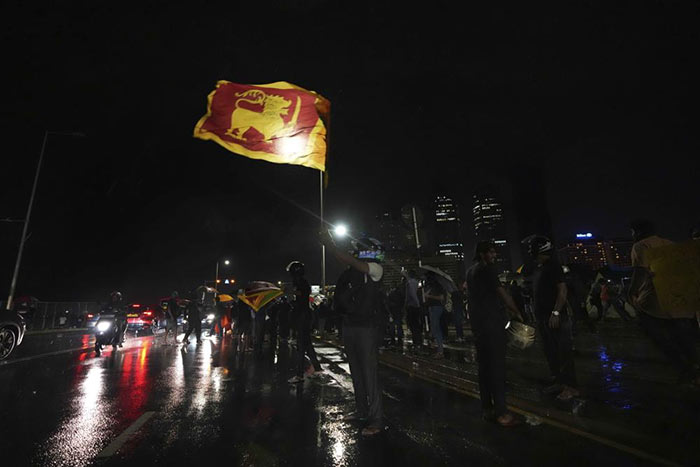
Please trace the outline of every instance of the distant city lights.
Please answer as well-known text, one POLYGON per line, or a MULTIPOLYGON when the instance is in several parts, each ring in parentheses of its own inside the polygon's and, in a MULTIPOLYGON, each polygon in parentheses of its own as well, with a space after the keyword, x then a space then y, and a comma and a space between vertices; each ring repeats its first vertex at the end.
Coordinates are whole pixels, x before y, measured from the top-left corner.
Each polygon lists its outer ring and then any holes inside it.
POLYGON ((577 235, 576 233, 576 238, 592 238, 593 236, 593 234, 591 233, 578 233, 577 235))

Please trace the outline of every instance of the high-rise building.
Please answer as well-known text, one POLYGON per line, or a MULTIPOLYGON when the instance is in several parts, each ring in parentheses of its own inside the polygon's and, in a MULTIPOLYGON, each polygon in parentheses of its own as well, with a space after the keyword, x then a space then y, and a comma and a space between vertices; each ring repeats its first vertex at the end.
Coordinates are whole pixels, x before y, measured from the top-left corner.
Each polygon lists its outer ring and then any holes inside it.
POLYGON ((497 255, 496 264, 500 272, 512 271, 511 257, 503 206, 498 189, 493 186, 484 186, 474 192, 473 197, 473 205, 472 209, 473 215, 475 236, 477 241, 489 241, 494 243, 497 255))
POLYGON ((464 249, 459 208, 452 198, 442 195, 438 195, 435 200, 435 234, 436 256, 446 256, 455 258, 458 261, 464 261, 464 249))
POLYGON ((609 240, 596 238, 590 233, 576 235, 576 240, 569 243, 559 249, 559 253, 562 263, 567 264, 581 264, 589 266, 594 271, 605 267, 622 268, 627 268, 631 267, 631 250, 633 242, 627 239, 613 239, 609 240))

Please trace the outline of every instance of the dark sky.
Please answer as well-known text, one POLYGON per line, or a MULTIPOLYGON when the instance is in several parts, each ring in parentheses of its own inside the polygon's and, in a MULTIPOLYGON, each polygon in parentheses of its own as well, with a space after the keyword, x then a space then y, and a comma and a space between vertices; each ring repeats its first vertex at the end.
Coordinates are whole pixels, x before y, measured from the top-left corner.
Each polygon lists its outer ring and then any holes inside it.
MULTIPOLYGON (((72 2, 67 8, 26 2, 4 2, 0 16, 4 63, 0 218, 23 219, 45 130, 84 131, 88 138, 50 136, 17 292, 47 299, 91 299, 118 287, 130 298, 149 301, 174 289, 185 290, 213 275, 218 256, 232 259, 231 274, 240 280, 284 280, 284 266, 294 258, 307 263, 311 280, 320 280, 320 254, 315 238, 318 222, 301 208, 318 212, 318 173, 308 168, 253 161, 192 137, 193 126, 206 110, 206 97, 219 79, 252 84, 285 80, 320 93, 332 101, 332 130, 326 210, 328 221, 344 220, 356 229, 367 229, 374 214, 412 202, 427 203, 437 189, 445 189, 467 206, 475 185, 524 161, 542 166, 556 239, 564 239, 581 229, 607 236, 627 235, 629 218, 644 216, 656 220, 663 235, 681 240, 700 217, 698 194, 697 85, 698 6, 696 2, 593 2, 556 8, 505 5, 455 6, 433 2, 413 11, 360 2, 347 3, 316 0, 241 7, 232 2, 224 10, 163 2, 137 7, 101 2, 72 2)), ((9 287, 22 224, 4 222, 0 224, 0 287, 9 287)), ((338 266, 329 259, 329 280, 337 276, 338 266)))

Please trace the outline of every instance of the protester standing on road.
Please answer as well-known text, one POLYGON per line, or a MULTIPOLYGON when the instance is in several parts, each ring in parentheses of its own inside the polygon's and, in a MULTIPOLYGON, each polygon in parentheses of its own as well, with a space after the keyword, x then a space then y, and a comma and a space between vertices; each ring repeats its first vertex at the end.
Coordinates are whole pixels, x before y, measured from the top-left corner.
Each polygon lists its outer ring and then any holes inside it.
POLYGON ((439 283, 434 272, 428 271, 426 275, 426 286, 425 297, 429 315, 431 332, 436 342, 437 349, 432 358, 440 359, 444 357, 443 348, 443 340, 444 338, 440 320, 445 311, 444 306, 446 290, 439 283))
POLYGON ((412 341, 412 346, 414 350, 420 350, 423 343, 423 335, 422 324, 421 307, 418 295, 418 284, 416 272, 413 270, 404 270, 401 271, 405 281, 405 300, 404 304, 406 311, 406 315, 407 323, 411 333, 412 341))
POLYGON ((467 283, 465 278, 458 280, 459 287, 452 294, 453 322, 455 327, 456 337, 456 343, 464 343, 464 335, 463 326, 465 315, 465 311, 467 283))
POLYGON ((579 395, 576 377, 573 354, 573 346, 572 323, 567 304, 567 289, 564 273, 550 240, 542 236, 533 236, 525 240, 529 243, 529 252, 537 265, 534 274, 534 310, 539 332, 543 341, 545 353, 553 380, 553 384, 545 389, 546 393, 558 393, 557 398, 563 401, 567 401, 579 395))
POLYGON ((401 287, 396 287, 391 289, 387 297, 387 305, 389 312, 389 331, 390 345, 395 345, 401 348, 403 347, 403 309, 404 301, 403 292, 401 287))
POLYGON ((184 336, 182 341, 185 345, 189 344, 189 336, 194 330, 197 344, 201 344, 201 310, 203 307, 203 297, 195 290, 190 293, 190 300, 187 306, 186 313, 188 324, 188 329, 184 336))
POLYGON ((381 433, 383 425, 382 394, 378 379, 378 317, 382 311, 382 299, 381 282, 383 275, 383 269, 380 263, 384 261, 384 249, 380 242, 375 239, 367 237, 353 241, 353 256, 337 248, 327 231, 321 231, 320 241, 335 258, 351 268, 343 272, 337 283, 335 300, 342 302, 343 318, 343 339, 354 389, 356 405, 356 413, 346 418, 366 421, 367 425, 362 430, 362 436, 373 436, 381 433))
POLYGON ((651 249, 672 244, 670 240, 655 235, 654 225, 648 220, 638 220, 631 223, 632 234, 634 242, 631 255, 633 272, 628 294, 630 302, 637 312, 640 324, 645 332, 670 360, 680 373, 679 382, 688 382, 696 386, 700 386, 700 370, 695 342, 695 335, 697 328, 697 322, 695 318, 696 310, 687 310, 687 314, 678 316, 661 309, 653 282, 653 278, 646 252, 651 249))
POLYGON ((511 297, 500 283, 495 265, 496 251, 493 243, 482 241, 477 244, 476 251, 473 259, 476 263, 467 271, 467 281, 471 326, 474 336, 477 356, 480 396, 485 419, 494 420, 502 426, 507 427, 516 425, 520 422, 506 410, 505 396, 506 330, 507 318, 500 304, 504 303, 508 315, 522 322, 522 316, 511 297))
POLYGON ((164 341, 167 345, 168 337, 172 333, 174 343, 177 342, 177 331, 178 301, 179 295, 177 291, 173 291, 169 300, 168 300, 164 311, 166 324, 164 341))
POLYGON ((310 376, 317 372, 322 372, 323 370, 317 358, 311 339, 311 319, 310 300, 311 288, 304 276, 305 272, 305 265, 299 261, 292 261, 286 268, 287 272, 292 276, 292 282, 294 290, 294 301, 292 305, 292 319, 297 331, 296 346, 297 344, 297 362, 296 375, 289 379, 289 383, 294 384, 302 382, 304 378, 305 364, 305 356, 306 354, 309 358, 313 367, 306 373, 310 376))

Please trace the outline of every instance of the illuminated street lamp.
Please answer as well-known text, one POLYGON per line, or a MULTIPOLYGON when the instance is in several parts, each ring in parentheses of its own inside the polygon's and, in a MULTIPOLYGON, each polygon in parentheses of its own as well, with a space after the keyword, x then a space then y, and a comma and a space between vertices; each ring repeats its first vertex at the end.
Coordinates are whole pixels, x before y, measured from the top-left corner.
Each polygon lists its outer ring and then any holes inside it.
MULTIPOLYGON (((216 263, 215 285, 216 288, 220 282, 221 282, 219 278, 219 264, 221 261, 219 258, 216 263)), ((230 266, 230 260, 226 259, 225 261, 224 259, 224 265, 228 266, 229 264, 230 266)), ((215 291, 215 296, 218 291, 218 289, 216 293, 215 291)))
POLYGON ((339 224, 335 227, 334 232, 337 237, 342 238, 346 236, 348 232, 348 230, 346 226, 342 224, 339 224))

